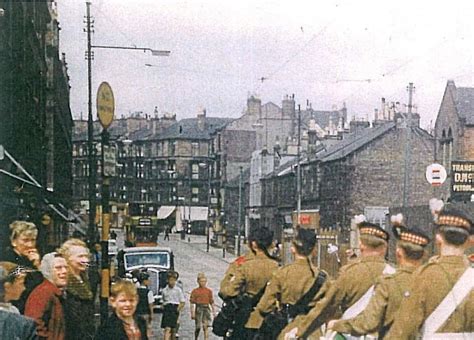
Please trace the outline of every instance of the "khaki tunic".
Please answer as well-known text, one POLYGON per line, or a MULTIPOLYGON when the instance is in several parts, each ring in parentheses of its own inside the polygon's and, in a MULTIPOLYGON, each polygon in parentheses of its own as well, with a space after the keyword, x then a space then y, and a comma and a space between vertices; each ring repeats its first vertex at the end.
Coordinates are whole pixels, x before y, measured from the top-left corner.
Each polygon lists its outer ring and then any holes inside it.
POLYGON ((221 281, 220 285, 220 289, 219 291, 225 290, 228 283, 235 275, 238 267, 240 266, 247 261, 255 257, 255 254, 251 251, 249 251, 245 254, 240 256, 230 263, 224 275, 224 277, 221 281))
MULTIPOLYGON (((271 278, 273 273, 278 267, 278 263, 263 254, 258 254, 238 266, 234 276, 230 277, 228 281, 221 283, 221 287, 220 294, 225 298, 234 297, 244 292, 253 296, 258 294, 267 284, 271 278)), ((261 325, 263 318, 260 314, 252 314, 244 327, 257 330, 261 325)))
POLYGON ((377 280, 382 274, 386 264, 382 256, 364 256, 347 265, 343 266, 340 270, 339 277, 332 283, 326 286, 326 291, 321 291, 319 297, 323 296, 315 305, 308 314, 298 317, 281 332, 279 339, 283 339, 285 334, 297 326, 298 331, 297 334, 300 338, 303 334, 310 339, 319 339, 317 330, 325 323, 332 319, 340 317, 342 313, 350 307, 362 297, 368 290, 372 286, 376 284, 377 280))
MULTIPOLYGON (((469 267, 469 263, 466 257, 460 256, 439 256, 434 259, 432 259, 413 274, 412 285, 410 295, 404 299, 386 339, 416 339, 425 321, 447 295, 464 272, 469 267)), ((474 292, 472 291, 460 304, 447 320, 440 328, 437 333, 449 333, 474 332, 474 292)))
POLYGON ((380 277, 375 287, 374 294, 365 310, 352 319, 338 321, 332 329, 340 333, 347 333, 357 336, 379 332, 379 336, 384 336, 393 323, 395 315, 401 304, 403 297, 407 294, 411 284, 412 274, 417 267, 411 266, 397 268, 397 273, 380 277))
MULTIPOLYGON (((268 284, 264 294, 255 309, 253 313, 257 313, 263 315, 270 313, 276 306, 277 300, 284 304, 288 304, 293 305, 312 287, 319 272, 318 268, 310 263, 309 259, 296 259, 294 263, 282 267, 275 271, 272 278, 268 284)), ((308 304, 313 307, 315 299, 313 299, 313 303, 308 304)))

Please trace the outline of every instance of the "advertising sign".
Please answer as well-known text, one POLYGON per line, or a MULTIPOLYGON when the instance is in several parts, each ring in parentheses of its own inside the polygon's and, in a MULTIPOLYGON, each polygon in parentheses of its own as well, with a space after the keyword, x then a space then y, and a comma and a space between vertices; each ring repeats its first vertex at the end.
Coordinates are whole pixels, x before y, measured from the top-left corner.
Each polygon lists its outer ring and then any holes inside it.
POLYGON ((103 147, 104 157, 104 165, 103 172, 106 177, 116 176, 116 151, 115 147, 108 146, 104 145, 103 147))
POLYGON ((473 194, 474 196, 474 161, 451 161, 451 200, 456 201, 470 201, 473 194))

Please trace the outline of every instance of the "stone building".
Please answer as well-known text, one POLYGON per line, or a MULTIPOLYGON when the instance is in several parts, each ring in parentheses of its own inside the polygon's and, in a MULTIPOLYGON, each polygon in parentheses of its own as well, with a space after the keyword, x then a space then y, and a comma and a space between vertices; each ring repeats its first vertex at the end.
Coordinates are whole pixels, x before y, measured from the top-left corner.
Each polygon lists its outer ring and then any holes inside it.
MULTIPOLYGON (((302 178, 302 209, 319 209, 321 227, 342 230, 348 230, 351 218, 356 214, 360 214, 372 208, 386 211, 390 208, 403 206, 405 168, 408 169, 408 184, 405 188, 408 206, 412 206, 426 204, 433 194, 433 189, 425 178, 426 167, 434 161, 434 139, 424 130, 419 127, 419 117, 414 115, 410 127, 405 114, 399 113, 393 116, 393 121, 378 122, 377 126, 355 131, 344 137, 340 142, 328 147, 309 160, 303 159, 301 166, 302 178), (410 132, 410 157, 406 157, 406 142, 410 132), (410 162, 405 167, 405 158, 410 162)), ((296 181, 293 161, 275 172, 263 180, 262 200, 263 204, 263 224, 280 228, 289 222, 288 214, 296 209, 296 181)))
POLYGON ((68 233, 69 212, 72 193, 72 145, 71 140, 72 118, 69 103, 69 80, 65 55, 59 53, 59 25, 55 2, 49 1, 0 1, 1 14, 0 19, 0 71, 2 75, 0 85, 0 143, 8 153, 22 166, 22 170, 7 160, 2 163, 2 169, 28 180, 30 183, 2 174, 0 193, 2 200, 0 208, 0 219, 2 227, 2 240, 8 240, 3 233, 8 233, 7 226, 12 219, 27 218, 40 226, 40 246, 43 250, 50 246, 58 245, 61 241, 61 236, 68 233), (39 185, 31 185, 32 180, 26 174, 30 175, 39 185))
MULTIPOLYGON (((438 113, 436 120, 434 132, 436 141, 435 156, 435 160, 446 168, 448 178, 446 182, 440 186, 436 192, 438 196, 446 201, 451 197, 451 161, 474 161, 474 88, 470 87, 456 87, 454 80, 448 80, 438 113)), ((474 188, 472 193, 467 193, 464 199, 470 200, 470 194, 474 194, 474 188)))

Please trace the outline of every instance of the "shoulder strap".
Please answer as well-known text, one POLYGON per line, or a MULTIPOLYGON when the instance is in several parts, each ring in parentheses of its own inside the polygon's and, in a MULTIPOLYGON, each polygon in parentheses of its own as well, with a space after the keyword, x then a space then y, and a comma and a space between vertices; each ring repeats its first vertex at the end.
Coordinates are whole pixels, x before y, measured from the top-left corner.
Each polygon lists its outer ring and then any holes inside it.
POLYGON ((426 336, 437 332, 437 331, 451 315, 454 311, 461 303, 474 287, 474 268, 469 267, 462 275, 453 287, 452 289, 426 320, 424 324, 423 331, 424 336, 426 336))
POLYGON ((325 282, 327 277, 326 273, 322 271, 320 271, 317 276, 313 284, 309 290, 295 303, 293 307, 297 310, 301 308, 305 308, 311 301, 320 289, 325 282))

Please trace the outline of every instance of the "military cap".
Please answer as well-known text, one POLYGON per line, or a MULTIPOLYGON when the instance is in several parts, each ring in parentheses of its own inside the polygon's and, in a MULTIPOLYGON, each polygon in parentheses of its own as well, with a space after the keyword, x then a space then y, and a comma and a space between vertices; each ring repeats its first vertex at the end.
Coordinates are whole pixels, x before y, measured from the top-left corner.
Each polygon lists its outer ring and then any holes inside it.
POLYGON ((467 215, 464 211, 457 209, 453 207, 447 207, 440 211, 435 223, 440 226, 446 226, 464 229, 468 231, 471 235, 474 232, 472 227, 473 223, 471 217, 467 215))
POLYGON ((389 237, 389 234, 377 224, 365 221, 358 224, 358 227, 360 235, 371 235, 377 237, 386 241, 388 241, 389 237))
POLYGON ((424 247, 430 242, 430 238, 425 234, 417 227, 408 228, 402 225, 393 225, 393 232, 397 240, 408 242, 417 245, 424 247))

